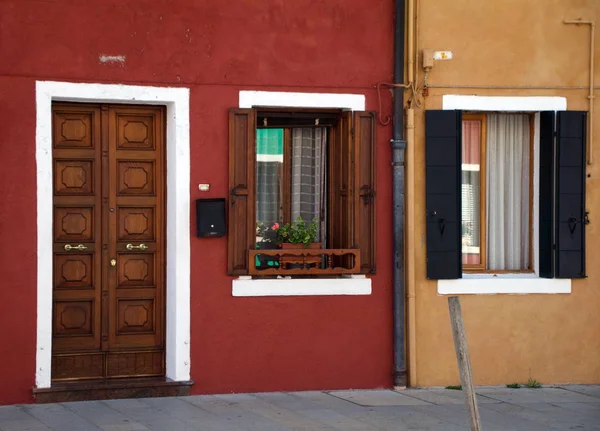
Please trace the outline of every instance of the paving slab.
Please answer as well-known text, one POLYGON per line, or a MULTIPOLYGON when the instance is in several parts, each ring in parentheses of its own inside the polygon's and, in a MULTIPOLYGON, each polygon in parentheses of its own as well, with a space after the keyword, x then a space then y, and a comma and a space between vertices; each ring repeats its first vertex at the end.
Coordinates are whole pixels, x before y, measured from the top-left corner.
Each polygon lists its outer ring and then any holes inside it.
POLYGON ((23 410, 21 406, 0 406, 0 430, 5 431, 50 431, 50 428, 23 410))
MULTIPOLYGON (((546 431, 549 429, 543 424, 538 424, 524 418, 520 418, 501 414, 492 410, 487 410, 479 406, 479 410, 482 427, 485 431, 498 431, 502 430, 521 431, 546 431)), ((449 405, 427 406, 417 406, 413 408, 430 416, 436 417, 447 421, 466 430, 470 429, 469 413, 465 405, 449 405)), ((489 404, 493 406, 498 404, 489 404)))
POLYGON ((266 401, 252 394, 244 395, 218 395, 218 399, 230 402, 238 403, 241 408, 247 411, 261 416, 291 430, 303 430, 330 431, 335 429, 323 423, 302 415, 301 413, 286 409, 266 401))
MULTIPOLYGON (((577 412, 589 412, 595 414, 600 415, 600 407, 598 403, 553 403, 553 405, 560 408, 577 412)), ((600 424, 600 419, 598 421, 600 424)))
POLYGON ((304 398, 298 397, 288 393, 263 393, 254 395, 270 403, 289 410, 294 411, 308 418, 319 422, 335 429, 353 431, 379 431, 379 429, 371 427, 364 423, 354 419, 334 410, 326 408, 319 404, 304 398))
POLYGON ((221 424, 225 423, 232 426, 228 429, 235 430, 260 431, 290 431, 290 428, 285 427, 265 418, 253 411, 249 411, 242 408, 241 403, 245 399, 241 398, 235 402, 222 399, 212 396, 193 396, 180 398, 191 406, 210 415, 214 418, 221 424))
POLYGON ((100 428, 60 404, 44 404, 42 405, 30 405, 22 406, 23 410, 51 429, 57 430, 64 429, 71 431, 102 431, 100 428))
POLYGON ((569 385, 567 386, 556 386, 559 388, 571 391, 598 398, 600 398, 600 385, 569 385))
MULTIPOLYGON (((407 389, 398 391, 398 393, 418 399, 433 404, 465 404, 465 393, 461 390, 454 390, 436 388, 432 389, 407 389)), ((492 403, 498 403, 502 401, 497 400, 477 394, 477 399, 479 404, 492 403)))
POLYGON ((336 397, 328 393, 315 391, 307 391, 305 392, 301 392, 291 393, 292 396, 314 404, 318 408, 325 408, 336 411, 343 414, 349 414, 355 412, 362 413, 371 409, 368 407, 364 407, 341 398, 336 397))
POLYGON ((368 412, 365 422, 370 423, 387 430, 417 430, 440 431, 456 431, 465 429, 441 416, 432 415, 424 409, 428 407, 437 407, 430 404, 416 406, 383 406, 375 407, 372 412, 368 412))
MULTIPOLYGON (((321 391, 200 396, 99 401, 0 407, 0 431, 388 431, 416 430, 427 431, 457 431, 469 429, 469 417, 462 392, 433 388, 401 391, 385 390, 321 391)), ((513 389, 497 387, 477 388, 482 425, 485 431, 600 430, 600 399, 597 386, 565 385, 558 387, 535 389, 513 389)))
POLYGON ((560 388, 543 388, 537 389, 521 388, 517 389, 505 388, 484 388, 475 390, 478 394, 492 399, 515 404, 536 403, 543 402, 547 403, 576 402, 596 402, 600 403, 600 398, 595 397, 572 391, 560 388))
POLYGON ((504 418, 514 418, 526 420, 534 424, 541 424, 548 429, 566 430, 575 429, 582 429, 595 430, 600 429, 600 408, 596 415, 594 412, 570 412, 561 408, 562 404, 556 405, 540 402, 521 405, 506 403, 495 404, 483 406, 479 411, 488 411, 492 410, 499 414, 504 418))
POLYGON ((168 411, 169 415, 178 419, 191 426, 197 426, 200 424, 203 431, 240 431, 243 429, 238 427, 230 420, 226 420, 193 404, 191 401, 193 397, 181 397, 177 398, 166 398, 146 399, 142 401, 147 404, 152 408, 159 404, 168 411))
POLYGON ((148 428, 136 422, 119 412, 98 401, 87 401, 83 402, 61 403, 62 406, 96 426, 104 431, 148 431, 148 428))
POLYGON ((359 390, 355 391, 334 391, 328 392, 329 394, 344 400, 352 402, 361 406, 408 406, 427 405, 431 403, 412 397, 408 396, 396 391, 390 390, 359 390))
MULTIPOLYGON (((153 408, 139 399, 126 399, 124 400, 116 400, 102 401, 102 403, 130 418, 134 421, 148 428, 153 431, 194 431, 198 429, 196 425, 186 423, 184 420, 170 416, 164 408, 153 408)), ((163 404, 167 404, 165 400, 163 404)))
POLYGON ((304 415, 310 418, 318 421, 328 426, 337 430, 348 431, 381 431, 380 427, 369 426, 368 421, 365 422, 360 420, 361 416, 354 417, 350 417, 334 411, 326 409, 316 409, 312 410, 308 410, 303 412, 304 415))
POLYGON ((53 431, 45 425, 39 422, 35 423, 30 421, 0 421, 0 430, 5 431, 53 431))

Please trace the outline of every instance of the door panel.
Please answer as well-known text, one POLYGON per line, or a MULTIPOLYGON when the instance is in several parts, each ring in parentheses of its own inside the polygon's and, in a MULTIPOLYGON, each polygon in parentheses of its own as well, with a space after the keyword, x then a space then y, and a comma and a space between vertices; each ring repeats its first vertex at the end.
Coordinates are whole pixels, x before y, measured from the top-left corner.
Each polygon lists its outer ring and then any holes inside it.
POLYGON ((153 151, 157 149, 154 137, 155 133, 155 117, 142 110, 140 111, 132 111, 126 112, 121 110, 117 115, 116 119, 117 137, 117 150, 146 150, 153 151))
POLYGON ((84 207, 66 207, 55 205, 54 217, 55 231, 55 241, 60 242, 94 242, 94 206, 84 207))
POLYGON ((70 255, 66 254, 56 254, 54 261, 54 288, 59 289, 63 288, 68 289, 94 289, 94 285, 93 281, 94 277, 93 254, 87 254, 70 255))
POLYGON ((107 105, 55 104, 53 108, 54 207, 53 346, 52 377, 53 381, 151 376, 164 376, 164 176, 164 110, 160 107, 136 107, 107 105))
POLYGON ((155 229, 155 207, 138 207, 120 206, 118 209, 118 219, 117 223, 118 237, 118 241, 125 241, 136 242, 145 241, 146 243, 154 241, 155 237, 154 229, 155 229))
POLYGON ((118 195, 146 195, 155 196, 155 166, 154 161, 118 161, 118 195))
POLYGON ((85 353, 81 354, 54 354, 52 358, 52 381, 72 380, 95 379, 102 379, 105 375, 105 364, 104 353, 85 353))
POLYGON ((56 195, 94 195, 94 160, 55 160, 54 172, 55 180, 54 190, 56 195))
POLYGON ((109 246, 110 254, 117 256, 118 265, 115 269, 115 276, 110 278, 109 290, 110 300, 110 318, 109 345, 115 349, 129 350, 133 349, 146 351, 114 351, 110 357, 112 370, 109 374, 121 375, 125 372, 146 375, 164 374, 164 366, 157 368, 154 364, 156 354, 162 357, 164 346, 164 289, 156 287, 163 284, 163 244, 164 182, 157 179, 156 172, 163 172, 163 118, 160 110, 113 107, 109 113, 109 135, 116 138, 110 142, 110 178, 115 179, 111 183, 110 204, 115 210, 112 216, 109 246))
MULTIPOLYGON (((100 111, 97 105, 55 105, 53 109, 54 207, 54 225, 53 354, 64 354, 74 351, 99 351, 101 344, 101 281, 100 272, 101 256, 98 252, 101 248, 101 202, 98 193, 101 184, 100 171, 95 169, 100 153, 100 111)), ((64 375, 69 367, 73 367, 73 375, 97 375, 92 358, 78 357, 74 359, 65 358, 51 362, 53 376, 64 375)))
POLYGON ((154 257, 154 253, 120 253, 118 272, 118 288, 124 288, 155 287, 154 257))
POLYGON ((97 107, 90 105, 85 106, 83 105, 55 105, 53 120, 53 141, 55 149, 64 149, 68 148, 75 149, 79 148, 94 149, 99 143, 97 132, 94 127, 99 119, 97 107))
POLYGON ((134 351, 132 352, 122 352, 117 354, 109 353, 107 356, 107 377, 111 378, 126 377, 133 375, 138 377, 164 375, 164 351, 134 351))

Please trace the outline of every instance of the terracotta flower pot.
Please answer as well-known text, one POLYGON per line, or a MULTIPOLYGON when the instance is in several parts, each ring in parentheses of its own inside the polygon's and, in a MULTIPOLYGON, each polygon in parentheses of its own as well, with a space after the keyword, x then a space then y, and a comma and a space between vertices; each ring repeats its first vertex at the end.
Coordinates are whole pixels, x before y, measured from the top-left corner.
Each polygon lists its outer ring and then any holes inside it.
POLYGON ((311 249, 320 249, 321 247, 321 243, 319 242, 313 242, 315 243, 310 243, 308 247, 304 247, 304 244, 300 243, 301 244, 284 243, 280 243, 280 248, 285 249, 302 249, 306 248, 311 249))

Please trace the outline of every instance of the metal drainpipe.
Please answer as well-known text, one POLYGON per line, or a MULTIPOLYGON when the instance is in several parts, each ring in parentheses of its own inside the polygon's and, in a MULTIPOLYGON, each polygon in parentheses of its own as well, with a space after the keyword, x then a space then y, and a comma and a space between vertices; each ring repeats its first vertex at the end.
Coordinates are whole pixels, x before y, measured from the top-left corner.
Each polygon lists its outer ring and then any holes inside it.
MULTIPOLYGON (((404 103, 403 96, 404 88, 396 85, 393 90, 393 137, 391 141, 393 176, 393 224, 394 240, 393 293, 394 297, 393 306, 394 332, 394 387, 406 386, 405 324, 405 279, 404 256, 404 234, 405 166, 404 168, 406 142, 403 138, 403 119, 404 103)), ((404 64, 405 0, 396 0, 395 5, 394 68, 394 84, 400 84, 404 82, 404 64)))

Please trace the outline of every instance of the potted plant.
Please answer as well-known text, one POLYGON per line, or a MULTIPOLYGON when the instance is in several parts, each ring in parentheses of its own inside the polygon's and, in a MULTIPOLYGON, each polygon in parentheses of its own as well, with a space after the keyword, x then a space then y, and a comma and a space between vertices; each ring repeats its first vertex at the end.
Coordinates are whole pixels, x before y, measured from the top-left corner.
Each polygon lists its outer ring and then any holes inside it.
POLYGON ((271 229, 276 232, 277 237, 276 241, 280 244, 281 248, 320 248, 321 244, 316 242, 315 243, 319 227, 318 220, 315 216, 312 222, 307 223, 299 216, 294 222, 288 223, 281 226, 277 223, 274 224, 271 229))
MULTIPOLYGON (((301 249, 303 248, 316 249, 321 249, 321 243, 316 241, 319 225, 316 216, 311 222, 307 223, 299 216, 295 222, 287 223, 281 226, 276 222, 271 228, 277 235, 276 240, 282 249, 301 249)), ((321 256, 292 256, 281 255, 279 261, 280 265, 286 268, 295 268, 300 267, 309 268, 313 267, 321 262, 321 256)))

